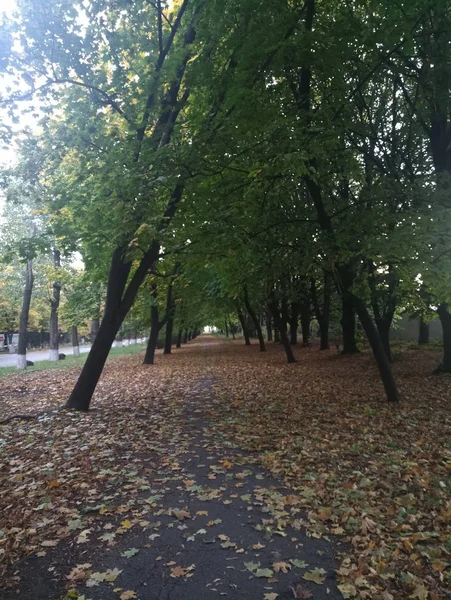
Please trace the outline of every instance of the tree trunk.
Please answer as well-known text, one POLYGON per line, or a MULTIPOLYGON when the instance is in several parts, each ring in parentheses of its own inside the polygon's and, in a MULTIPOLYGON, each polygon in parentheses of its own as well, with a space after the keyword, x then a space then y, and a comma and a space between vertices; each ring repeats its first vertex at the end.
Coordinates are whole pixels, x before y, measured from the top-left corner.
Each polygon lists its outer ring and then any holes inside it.
POLYGON ((172 345, 173 327, 174 318, 173 314, 170 314, 167 321, 166 325, 165 340, 164 350, 164 354, 171 354, 172 345))
POLYGON ((246 324, 244 316, 241 310, 238 307, 237 312, 238 318, 240 322, 244 338, 245 338, 245 345, 251 345, 250 339, 248 333, 246 324))
POLYGON ((27 358, 26 360, 27 338, 27 330, 29 317, 29 313, 32 295, 34 280, 32 265, 32 260, 28 260, 26 264, 25 280, 25 284, 22 307, 20 317, 17 362, 17 369, 22 370, 26 368, 27 358))
POLYGON ((275 324, 274 333, 274 342, 277 343, 281 343, 280 334, 279 330, 275 324))
POLYGON ((442 303, 437 307, 437 312, 442 326, 443 338, 443 358, 441 363, 437 369, 437 372, 451 373, 451 315, 449 311, 447 303, 442 303))
POLYGON ((352 297, 347 292, 342 295, 342 317, 340 322, 341 324, 343 336, 343 348, 342 353, 346 354, 361 353, 357 346, 355 335, 356 327, 355 312, 355 308, 352 297))
POLYGON ((279 332, 282 344, 286 353, 287 358, 287 362, 291 364, 296 362, 291 345, 290 345, 287 332, 287 328, 286 321, 282 317, 274 295, 272 295, 270 306, 275 326, 279 332))
MULTIPOLYGON (((280 305, 280 311, 278 311, 278 313, 285 326, 285 330, 286 330, 290 320, 290 317, 287 304, 285 297, 282 297, 282 299, 280 305)), ((282 332, 280 331, 281 336, 280 343, 283 343, 282 336, 282 332)))
POLYGON ((321 310, 318 297, 315 278, 311 277, 311 295, 314 312, 320 328, 320 350, 329 350, 329 330, 330 308, 331 293, 330 292, 330 275, 325 271, 324 276, 323 303, 322 311, 321 310))
POLYGON ((174 317, 175 307, 173 299, 173 286, 172 281, 168 285, 167 295, 166 310, 166 329, 165 333, 164 354, 171 354, 172 342, 173 331, 174 317))
POLYGON ((388 357, 381 340, 377 329, 363 301, 355 296, 351 296, 360 321, 370 344, 376 361, 387 398, 388 402, 398 402, 400 398, 394 378, 391 369, 388 357))
POLYGON ((188 333, 188 341, 191 341, 192 337, 192 330, 190 329, 188 333))
POLYGON ((298 303, 292 301, 291 305, 290 326, 290 341, 291 345, 296 345, 297 343, 298 316, 299 308, 298 303))
POLYGON ((78 336, 78 331, 77 326, 72 326, 71 331, 73 353, 73 357, 80 356, 80 352, 78 336))
POLYGON ((119 330, 121 322, 111 314, 107 318, 106 314, 100 326, 98 334, 91 348, 81 374, 68 400, 67 407, 85 411, 89 410, 90 402, 103 369, 113 342, 119 330))
POLYGON ((420 318, 419 323, 419 331, 418 344, 421 345, 425 344, 429 344, 429 324, 425 322, 422 318, 420 318))
POLYGON ((301 304, 301 320, 302 340, 302 344, 305 348, 310 345, 310 331, 311 323, 310 300, 304 300, 301 304))
POLYGON ((181 348, 182 340, 183 330, 179 328, 178 333, 176 347, 177 348, 181 348))
POLYGON ((254 325, 259 340, 260 350, 261 352, 265 352, 266 350, 264 339, 260 323, 254 310, 250 302, 248 292, 247 286, 245 284, 244 289, 244 303, 254 325))
POLYGON ((272 343, 273 339, 272 320, 270 309, 268 308, 266 312, 266 321, 267 341, 272 343))
POLYGON ((91 321, 91 325, 90 336, 91 344, 94 343, 96 337, 98 333, 100 325, 100 319, 98 318, 93 318, 91 321))
POLYGON ((229 337, 229 333, 227 319, 226 317, 224 324, 225 324, 225 333, 226 337, 229 337))
POLYGON ((145 355, 143 362, 143 364, 150 365, 154 364, 155 352, 158 340, 159 333, 160 329, 159 314, 158 307, 156 303, 156 286, 152 289, 152 295, 154 296, 155 302, 151 307, 151 327, 145 355))
POLYGON ((186 344, 187 344, 188 340, 188 331, 186 328, 184 332, 183 343, 186 344))
MULTIPOLYGON (((55 280, 52 287, 53 293, 50 303, 51 307, 50 318, 50 344, 49 361, 59 361, 59 323, 58 314, 60 302, 61 289, 61 285, 59 281, 55 280)), ((60 253, 58 249, 53 248, 53 261, 55 269, 59 269, 61 265, 60 258, 60 253)))
POLYGON ((392 359, 391 352, 389 336, 391 326, 392 318, 388 317, 386 318, 381 318, 376 320, 376 326, 384 349, 387 355, 388 360, 391 362, 392 359))

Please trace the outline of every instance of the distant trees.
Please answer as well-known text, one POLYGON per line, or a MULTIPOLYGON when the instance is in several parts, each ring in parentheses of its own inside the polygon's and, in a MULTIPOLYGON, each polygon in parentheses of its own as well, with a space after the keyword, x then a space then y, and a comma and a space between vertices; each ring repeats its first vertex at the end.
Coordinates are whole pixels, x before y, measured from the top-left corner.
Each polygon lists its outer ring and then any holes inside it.
POLYGON ((358 353, 357 322, 371 346, 389 401, 400 398, 391 371, 390 329, 395 318, 404 311, 421 315, 439 314, 445 338, 442 370, 451 371, 451 288, 449 274, 449 210, 451 74, 449 64, 451 21, 445 0, 380 3, 306 0, 300 4, 229 0, 219 4, 192 0, 108 4, 34 0, 20 4, 20 17, 9 25, 10 36, 21 39, 20 57, 13 48, 0 61, 12 89, 2 101, 15 116, 23 99, 39 102, 44 114, 36 143, 40 159, 34 170, 52 228, 63 253, 81 251, 89 281, 104 284, 105 296, 91 314, 94 345, 67 406, 87 410, 111 345, 121 328, 153 323, 149 358, 158 332, 166 323, 166 353, 171 351, 173 338, 179 347, 203 323, 210 322, 230 333, 239 321, 247 339, 252 328, 265 350, 264 333, 282 342, 289 362, 293 362, 300 327, 303 347, 309 345, 313 320, 318 324, 322 350, 329 348, 329 322, 340 323, 343 353, 358 353), (177 262, 179 275, 171 281, 158 278, 177 262), (90 27, 73 28, 74 15, 85 15, 90 27))

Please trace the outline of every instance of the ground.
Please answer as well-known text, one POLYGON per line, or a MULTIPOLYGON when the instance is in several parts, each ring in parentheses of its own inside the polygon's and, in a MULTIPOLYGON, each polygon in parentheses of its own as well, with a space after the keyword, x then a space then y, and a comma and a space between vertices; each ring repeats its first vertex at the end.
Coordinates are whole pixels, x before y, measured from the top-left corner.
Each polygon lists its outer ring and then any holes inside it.
POLYGON ((451 591, 451 515, 450 376, 432 376, 439 351, 404 349, 393 366, 404 398, 400 406, 387 405, 370 354, 348 357, 312 348, 296 350, 297 364, 287 366, 279 344, 270 344, 268 353, 259 353, 258 347, 202 336, 169 356, 158 355, 156 365, 144 367, 140 353, 109 360, 88 415, 59 411, 79 372, 79 368, 10 375, 1 379, 1 420, 19 414, 32 418, 9 420, 0 428, 0 564, 3 573, 1 599, 179 600, 224 598, 258 600, 364 598, 382 600, 449 598, 451 591))

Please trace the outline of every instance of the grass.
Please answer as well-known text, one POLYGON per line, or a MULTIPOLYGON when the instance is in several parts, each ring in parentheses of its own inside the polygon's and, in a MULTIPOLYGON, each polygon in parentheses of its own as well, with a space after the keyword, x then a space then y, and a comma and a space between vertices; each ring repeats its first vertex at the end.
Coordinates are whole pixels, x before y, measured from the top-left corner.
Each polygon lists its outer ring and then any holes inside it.
MULTIPOLYGON (((27 367, 24 372, 19 372, 15 366, 9 367, 0 367, 0 378, 14 373, 18 374, 41 371, 60 369, 65 369, 78 367, 82 367, 89 353, 86 352, 77 357, 71 355, 67 355, 65 360, 56 362, 45 360, 35 362, 33 367, 27 367)), ((129 346, 115 348, 111 348, 108 358, 110 360, 120 356, 137 354, 145 349, 146 345, 144 344, 137 344, 129 346)))

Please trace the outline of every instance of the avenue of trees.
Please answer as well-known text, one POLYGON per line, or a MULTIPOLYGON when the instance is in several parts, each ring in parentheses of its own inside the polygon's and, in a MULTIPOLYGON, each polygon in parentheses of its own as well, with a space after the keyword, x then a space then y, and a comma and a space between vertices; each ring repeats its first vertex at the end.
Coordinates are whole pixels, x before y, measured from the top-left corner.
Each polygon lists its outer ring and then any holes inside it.
POLYGON ((95 322, 94 344, 67 404, 72 409, 87 410, 111 346, 122 329, 150 332, 145 362, 151 364, 159 335, 164 335, 165 353, 186 341, 208 323, 233 336, 240 328, 247 344, 255 336, 263 352, 267 341, 281 341, 289 362, 294 362, 293 343, 309 344, 312 320, 318 324, 321 350, 329 348, 330 323, 340 324, 343 353, 358 353, 357 321, 371 348, 389 401, 400 400, 391 368, 390 328, 402 313, 422 319, 422 342, 427 341, 427 322, 437 316, 443 328, 443 357, 437 371, 451 372, 450 188, 451 173, 451 10, 448 0, 275 0, 133 0, 18 0, 18 11, 0 29, 0 65, 4 92, 0 100, 4 116, 1 132, 3 143, 17 150, 17 165, 3 174, 7 215, 23 214, 3 262, 0 286, 8 285, 5 273, 22 281, 20 329, 33 319, 33 265, 40 262, 50 284, 51 339, 63 290, 66 323, 72 327, 95 322), (70 265, 75 252, 82 257, 85 271, 76 273, 70 265), (33 128, 19 126, 34 119, 33 128))

